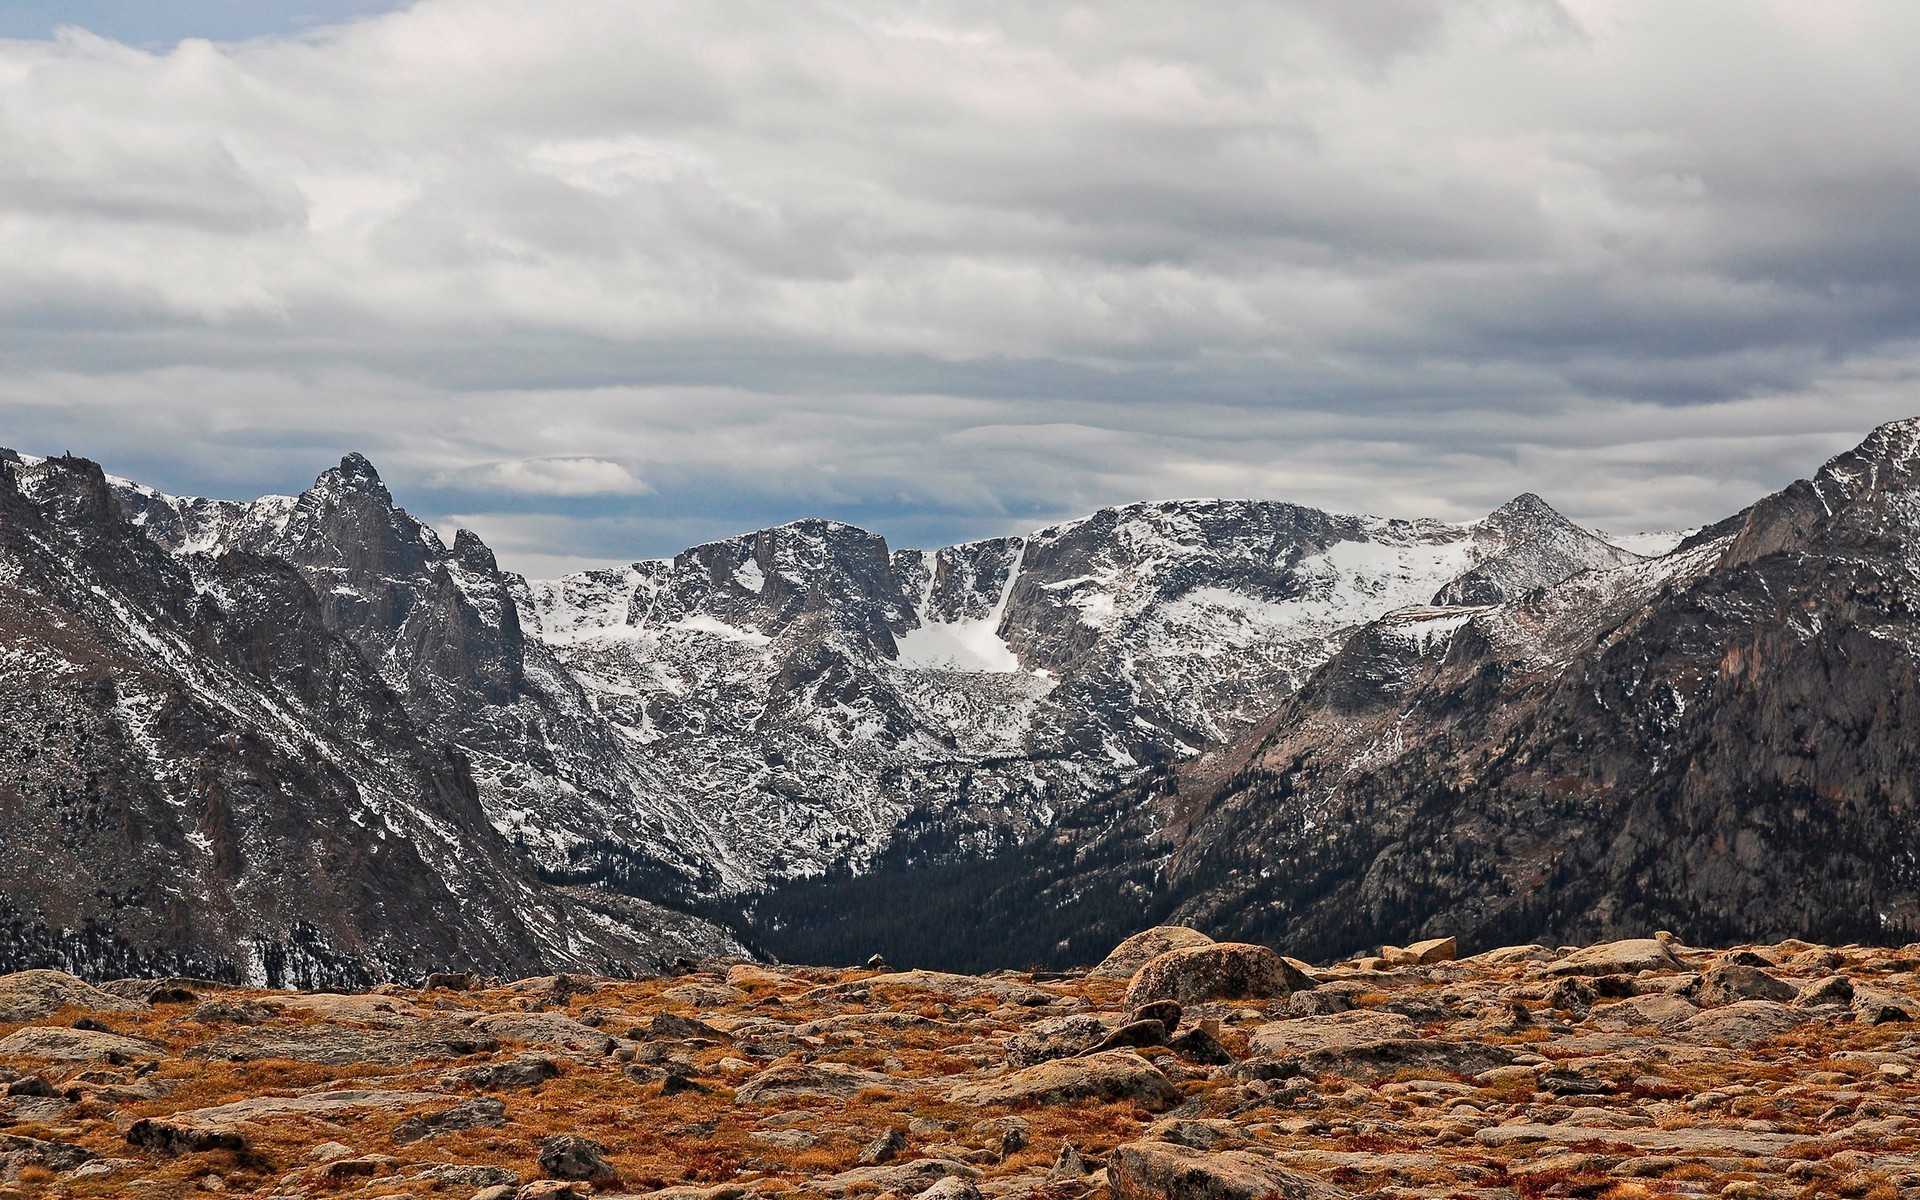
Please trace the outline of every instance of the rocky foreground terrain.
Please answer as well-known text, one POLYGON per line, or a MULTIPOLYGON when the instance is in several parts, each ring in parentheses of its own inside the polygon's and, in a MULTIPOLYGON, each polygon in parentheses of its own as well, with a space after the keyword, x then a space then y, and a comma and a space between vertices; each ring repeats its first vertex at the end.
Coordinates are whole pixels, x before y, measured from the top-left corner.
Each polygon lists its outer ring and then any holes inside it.
POLYGON ((541 1197, 636 1195, 702 1200, 773 1196, 1171 1200, 1329 1200, 1343 1194, 1472 1198, 1827 1195, 1903 1200, 1920 1194, 1920 951, 1791 943, 1707 951, 1660 936, 1573 949, 1516 945, 1457 960, 1447 939, 1319 968, 1175 926, 1131 937, 1090 972, 973 976, 705 961, 647 980, 552 976, 507 983, 451 973, 354 994, 247 990, 183 979, 88 983, 48 970, 0 977, 0 1195, 168 1197, 191 1195, 541 1197))

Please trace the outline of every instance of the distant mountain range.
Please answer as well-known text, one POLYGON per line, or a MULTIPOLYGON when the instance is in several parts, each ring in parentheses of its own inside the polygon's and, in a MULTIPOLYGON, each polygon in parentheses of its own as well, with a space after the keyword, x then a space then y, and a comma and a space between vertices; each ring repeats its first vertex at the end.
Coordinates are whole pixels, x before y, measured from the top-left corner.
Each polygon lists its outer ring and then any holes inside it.
POLYGON ((301 495, 239 502, 168 497, 76 460, 0 454, 0 830, 0 969, 52 964, 92 975, 163 972, 304 985, 417 975, 431 968, 624 970, 722 951, 970 966, 1098 958, 1120 933, 1167 917, 1313 954, 1439 931, 1474 939, 1584 938, 1664 924, 1698 940, 1793 934, 1883 938, 1913 922, 1914 622, 1917 424, 1897 423, 1802 482, 1679 544, 1608 542, 1528 494, 1467 525, 1339 515, 1279 502, 1216 500, 1127 505, 1033 533, 922 552, 834 521, 801 521, 620 568, 531 583, 503 570, 471 532, 449 545, 395 504, 370 463, 351 455, 301 495))

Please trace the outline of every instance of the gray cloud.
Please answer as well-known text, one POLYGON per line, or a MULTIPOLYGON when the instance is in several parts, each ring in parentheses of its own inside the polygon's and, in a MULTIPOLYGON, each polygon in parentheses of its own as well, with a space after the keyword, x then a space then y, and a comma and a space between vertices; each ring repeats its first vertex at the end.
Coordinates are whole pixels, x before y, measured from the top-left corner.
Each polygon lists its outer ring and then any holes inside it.
POLYGON ((1887 5, 1565 0, 1053 4, 669 3, 425 0, 299 37, 143 51, 83 32, 0 44, 0 442, 85 453, 163 486, 228 495, 296 487, 346 448, 369 452, 423 516, 467 520, 530 569, 656 553, 746 526, 815 513, 865 522, 899 541, 931 541, 1027 527, 1105 502, 1173 495, 1256 493, 1351 509, 1466 517, 1531 488, 1580 517, 1621 528, 1698 524, 1802 472, 1880 419, 1909 414, 1920 318, 1920 83, 1909 69, 1920 13, 1887 5))

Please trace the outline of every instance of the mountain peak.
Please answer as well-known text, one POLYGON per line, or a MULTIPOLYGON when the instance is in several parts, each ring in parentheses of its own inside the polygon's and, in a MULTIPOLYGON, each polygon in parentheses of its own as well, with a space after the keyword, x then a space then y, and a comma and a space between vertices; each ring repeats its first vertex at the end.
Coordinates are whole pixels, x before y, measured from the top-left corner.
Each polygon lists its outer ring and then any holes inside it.
POLYGON ((364 492, 375 496, 383 502, 391 504, 391 496, 375 467, 365 456, 357 452, 352 452, 343 457, 338 467, 329 469, 316 479, 315 489, 364 492))

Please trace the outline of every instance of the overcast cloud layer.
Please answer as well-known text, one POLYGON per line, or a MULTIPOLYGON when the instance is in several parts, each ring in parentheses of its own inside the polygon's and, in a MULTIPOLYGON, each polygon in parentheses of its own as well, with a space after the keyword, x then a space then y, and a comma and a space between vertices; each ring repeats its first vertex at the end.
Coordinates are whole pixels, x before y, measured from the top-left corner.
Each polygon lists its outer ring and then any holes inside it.
POLYGON ((728 532, 806 515, 837 516, 919 545, 1031 527, 1105 503, 1170 496, 1257 495, 1394 515, 1475 516, 1524 489, 1607 529, 1676 527, 1716 518, 1813 467, 1880 420, 1920 413, 1920 6, 1751 0, 1334 0, 1058 4, 423 0, 409 8, 297 35, 145 51, 80 30, 0 44, 0 443, 43 454, 69 449, 168 490, 239 496, 297 488, 349 448, 368 453, 416 513, 474 527, 528 572, 656 554, 728 532))

